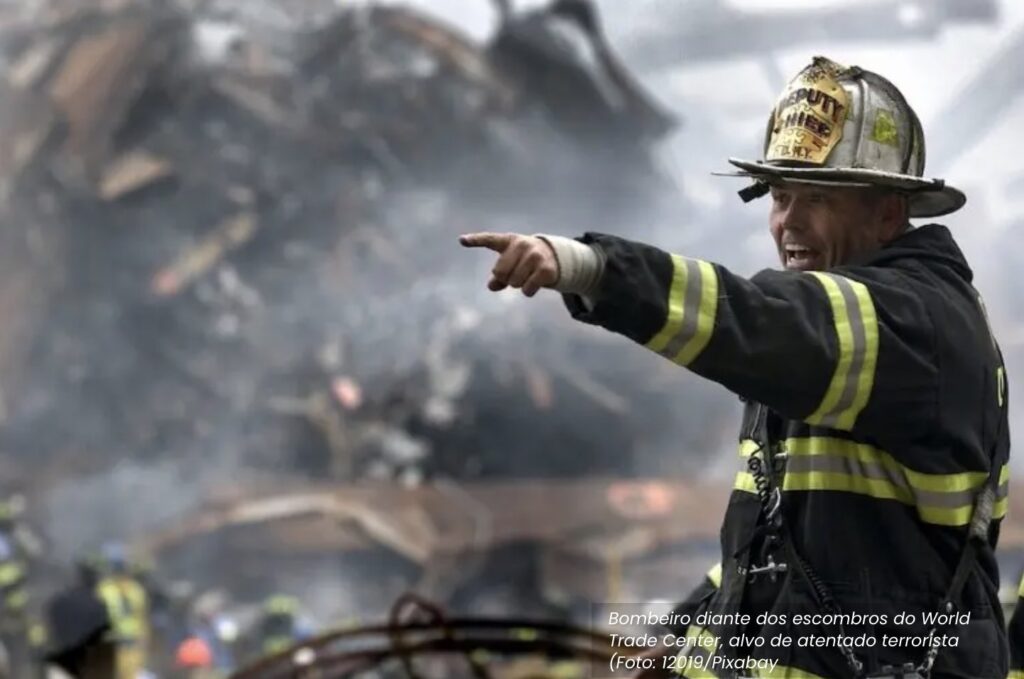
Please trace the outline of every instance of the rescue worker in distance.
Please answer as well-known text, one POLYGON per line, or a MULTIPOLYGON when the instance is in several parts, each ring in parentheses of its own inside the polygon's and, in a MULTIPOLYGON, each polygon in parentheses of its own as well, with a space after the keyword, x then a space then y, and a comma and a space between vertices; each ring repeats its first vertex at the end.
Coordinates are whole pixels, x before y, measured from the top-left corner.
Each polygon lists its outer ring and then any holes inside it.
POLYGON ((112 543, 103 546, 103 564, 105 572, 96 584, 96 593, 107 609, 111 625, 106 637, 115 645, 116 679, 135 679, 146 667, 148 658, 149 632, 148 600, 145 590, 132 574, 127 549, 119 543, 112 543))
POLYGON ((720 265, 604 234, 588 233, 576 240, 556 236, 484 233, 463 235, 461 244, 499 252, 489 289, 519 288, 529 297, 544 287, 561 291, 573 318, 617 332, 739 395, 745 402, 735 483, 722 529, 721 581, 702 605, 714 614, 748 613, 753 621, 687 630, 694 638, 711 636, 714 646, 693 648, 708 663, 685 665, 684 677, 735 676, 733 670, 715 671, 714 658, 775 661, 771 676, 832 679, 875 676, 1004 677, 1008 671, 1008 649, 993 553, 1006 506, 1009 446, 1006 372, 967 262, 948 229, 938 224, 912 227, 909 219, 945 215, 964 205, 964 194, 940 180, 924 178, 924 136, 919 121, 895 85, 875 73, 816 57, 789 85, 770 115, 762 161, 730 161, 754 184, 740 192, 745 201, 771 194, 769 225, 784 270, 764 270, 748 280, 720 265), (804 647, 797 641, 810 635, 875 640, 871 648, 804 647), (824 614, 843 625, 794 625, 796 614, 824 614), (741 642, 746 639, 787 636, 795 640, 787 648, 741 642), (897 624, 899 613, 915 615, 916 624, 897 624), (777 623, 755 624, 759 614, 772 615, 777 623))
POLYGON ((31 663, 31 608, 30 585, 31 567, 43 552, 39 539, 24 520, 25 500, 23 496, 16 494, 0 500, 0 647, 5 653, 13 675, 28 673, 31 663))
POLYGON ((252 660, 268 657, 282 652, 296 644, 314 636, 312 627, 302 614, 299 599, 285 594, 275 594, 268 597, 263 603, 260 617, 255 622, 243 644, 252 660))

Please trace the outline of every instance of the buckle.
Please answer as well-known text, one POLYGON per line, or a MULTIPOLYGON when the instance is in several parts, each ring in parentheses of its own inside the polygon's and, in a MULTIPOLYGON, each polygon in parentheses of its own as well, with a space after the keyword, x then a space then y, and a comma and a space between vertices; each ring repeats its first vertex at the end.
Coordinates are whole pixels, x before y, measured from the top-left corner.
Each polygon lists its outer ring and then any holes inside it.
POLYGON ((786 573, 788 570, 788 566, 785 562, 780 563, 776 563, 770 553, 767 558, 767 563, 762 566, 752 566, 747 570, 748 578, 748 582, 754 582, 759 575, 767 574, 770 582, 776 582, 780 573, 786 573))

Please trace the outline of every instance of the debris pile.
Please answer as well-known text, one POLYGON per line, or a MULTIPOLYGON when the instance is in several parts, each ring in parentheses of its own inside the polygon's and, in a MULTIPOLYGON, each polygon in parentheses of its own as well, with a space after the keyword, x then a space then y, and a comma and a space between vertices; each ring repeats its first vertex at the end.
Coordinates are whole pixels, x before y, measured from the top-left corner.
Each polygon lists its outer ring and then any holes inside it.
MULTIPOLYGON (((348 9, 286 36, 166 3, 105 6, 53 3, 33 31, 22 26, 7 61, 0 155, 5 252, 16 253, 4 287, 24 291, 10 303, 23 322, 2 351, 7 413, 1 443, 24 464, 77 462, 78 469, 99 469, 120 459, 173 457, 201 464, 205 480, 243 467, 348 480, 370 476, 417 482, 428 476, 543 476, 585 473, 634 473, 631 453, 648 420, 669 409, 660 363, 620 358, 618 345, 587 330, 572 332, 560 311, 537 314, 534 326, 511 327, 500 302, 480 304, 479 277, 453 243, 457 232, 557 223, 550 231, 579 232, 615 215, 606 205, 643 204, 651 195, 637 177, 657 177, 648 146, 672 127, 615 63, 592 15, 584 17, 577 35, 592 35, 619 91, 631 95, 621 118, 596 114, 574 135, 576 109, 524 77, 545 56, 545 37, 523 40, 542 12, 511 20, 486 50, 426 15, 401 7, 367 6, 348 9), (639 111, 628 171, 594 162, 608 153, 595 134, 594 119, 616 120, 608 144, 622 148, 629 111, 639 111)), ((563 8, 550 14, 562 33, 574 19, 563 8)), ((581 61, 574 88, 582 93, 591 77, 581 61)), ((570 75, 564 47, 553 56, 570 75)))

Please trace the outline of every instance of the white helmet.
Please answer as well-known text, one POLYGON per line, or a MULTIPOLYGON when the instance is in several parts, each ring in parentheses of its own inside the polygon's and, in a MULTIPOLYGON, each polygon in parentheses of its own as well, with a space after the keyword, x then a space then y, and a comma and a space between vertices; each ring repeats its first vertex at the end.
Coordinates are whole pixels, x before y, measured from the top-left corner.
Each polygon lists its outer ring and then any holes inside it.
POLYGON ((824 57, 816 57, 789 83, 771 114, 765 136, 763 161, 728 160, 742 171, 731 175, 756 178, 755 185, 739 193, 745 201, 765 195, 772 180, 832 185, 888 187, 907 194, 911 217, 931 217, 951 213, 963 206, 967 199, 962 192, 939 179, 924 178, 925 152, 924 134, 919 119, 900 92, 891 82, 875 73, 856 67, 844 67, 824 57))

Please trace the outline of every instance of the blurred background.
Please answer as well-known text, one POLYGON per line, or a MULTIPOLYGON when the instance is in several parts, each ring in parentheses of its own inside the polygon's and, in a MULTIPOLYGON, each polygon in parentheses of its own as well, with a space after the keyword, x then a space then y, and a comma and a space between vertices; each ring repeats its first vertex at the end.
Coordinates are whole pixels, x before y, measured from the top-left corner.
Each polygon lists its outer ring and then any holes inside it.
MULTIPOLYGON (((789 78, 817 54, 882 73, 902 90, 925 124, 928 175, 944 178, 968 193, 967 208, 946 219, 971 263, 1009 367, 1011 403, 1021 396, 1013 376, 1024 362, 1019 236, 1024 222, 1024 4, 997 0, 638 0, 551 4, 521 0, 416 0, 400 6, 340 0, 2 0, 0 9, 0 486, 26 579, 25 631, 39 602, 82 570, 130 572, 148 588, 154 638, 164 636, 163 663, 201 625, 225 626, 227 637, 253 637, 226 667, 269 653, 256 631, 269 610, 292 611, 295 638, 383 619, 402 592, 414 590, 453 613, 582 621, 601 603, 680 600, 718 557, 718 528, 736 467, 738 399, 609 333, 572 323, 555 294, 488 293, 489 256, 458 247, 458 233, 486 230, 558 233, 611 232, 719 263, 745 275, 776 264, 764 202, 741 203, 742 180, 714 177, 730 156, 759 158, 767 113, 789 78)), ((1024 561, 1024 526, 1012 508, 1002 539, 1004 580, 1015 582, 1024 561)))

